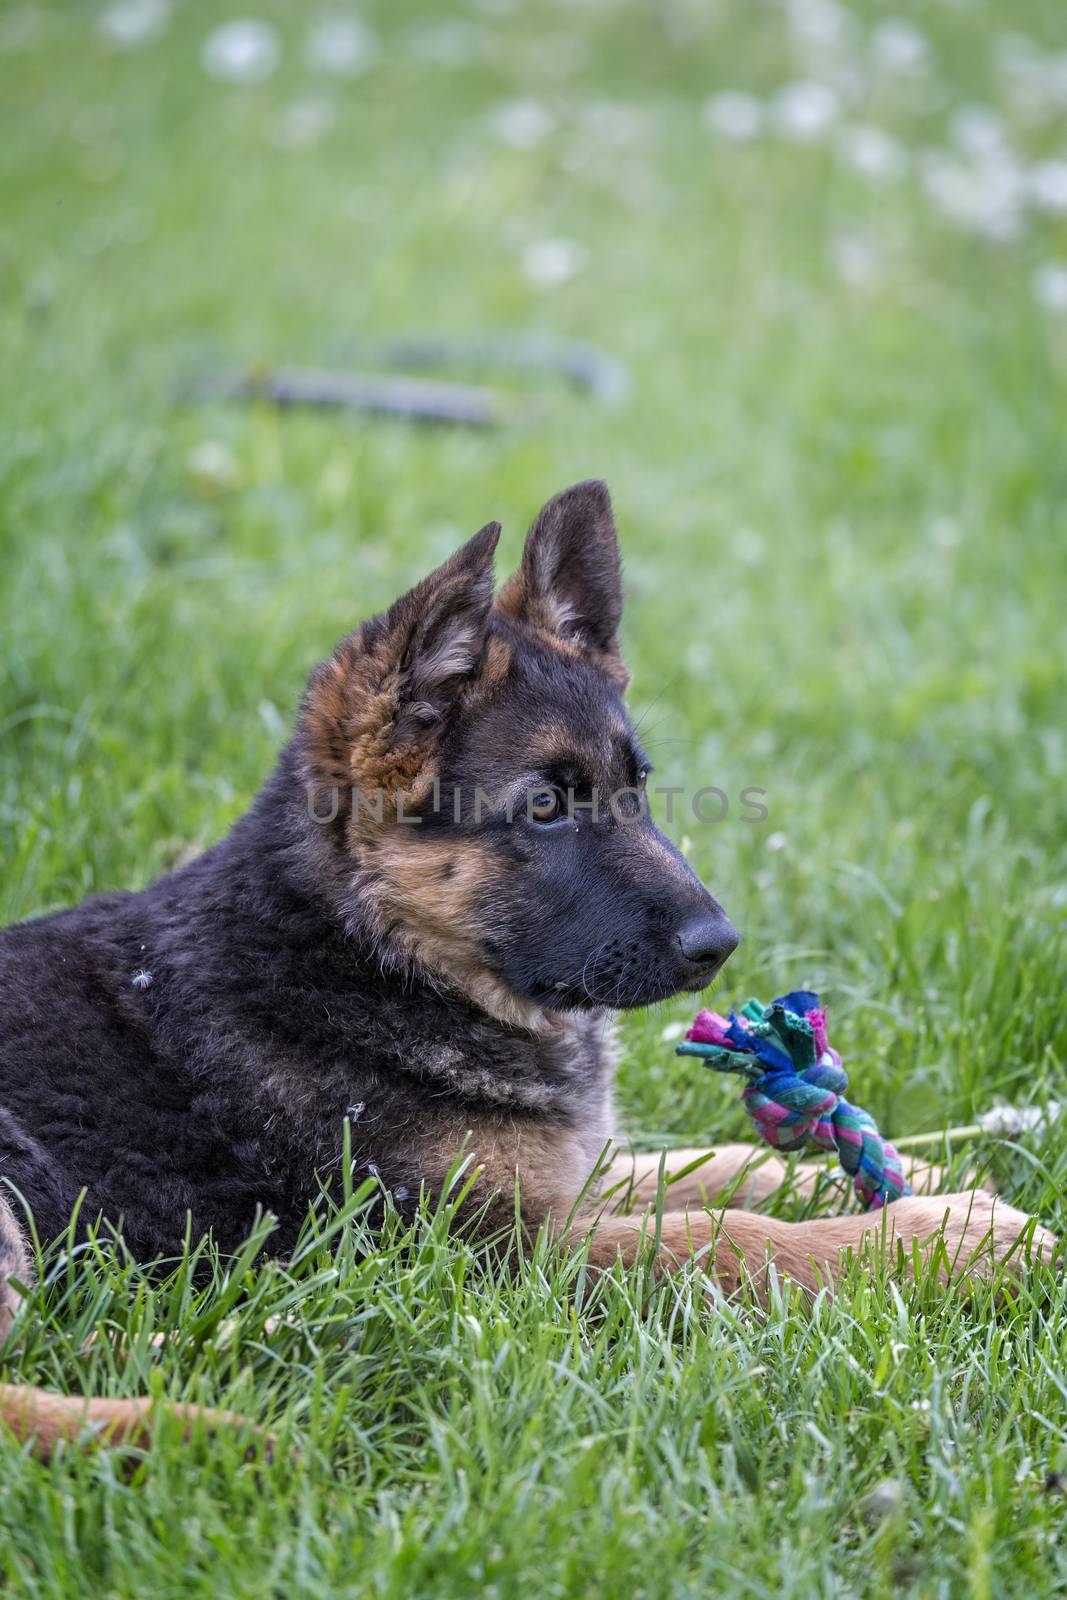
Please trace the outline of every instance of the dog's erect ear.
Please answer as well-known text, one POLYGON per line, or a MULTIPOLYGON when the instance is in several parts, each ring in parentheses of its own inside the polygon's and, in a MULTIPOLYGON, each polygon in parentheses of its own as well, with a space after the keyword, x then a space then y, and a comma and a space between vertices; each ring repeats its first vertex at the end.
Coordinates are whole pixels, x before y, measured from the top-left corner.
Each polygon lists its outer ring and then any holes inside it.
POLYGON ((476 671, 485 645, 493 588, 492 558, 501 528, 492 522, 393 606, 341 641, 331 658, 313 672, 304 700, 300 725, 304 760, 310 779, 331 784, 401 789, 424 768, 428 742, 443 723, 444 714, 476 671))
POLYGON ((617 634, 622 608, 620 560, 610 497, 605 483, 592 479, 571 487, 546 504, 527 535, 520 569, 503 586, 496 604, 501 611, 596 653, 618 658, 617 634))
POLYGON ((493 593, 493 557, 500 533, 500 523, 490 523, 406 595, 397 600, 381 620, 378 645, 392 652, 396 671, 399 703, 427 721, 433 720, 478 664, 484 646, 493 593))

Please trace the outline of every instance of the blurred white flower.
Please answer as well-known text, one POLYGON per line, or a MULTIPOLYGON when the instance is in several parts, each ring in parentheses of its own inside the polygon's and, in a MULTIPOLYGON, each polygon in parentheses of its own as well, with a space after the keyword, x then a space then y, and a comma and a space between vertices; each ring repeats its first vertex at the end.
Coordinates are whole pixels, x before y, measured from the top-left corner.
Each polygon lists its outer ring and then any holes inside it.
POLYGON ((1064 109, 1067 105, 1067 52, 1044 54, 1029 37, 1011 34, 1002 36, 996 41, 995 53, 998 69, 1021 109, 1030 117, 1064 109))
POLYGON ((464 66, 474 58, 482 41, 482 32, 470 22, 460 19, 442 19, 419 23, 410 28, 406 36, 409 49, 416 58, 433 64, 456 68, 464 66))
POLYGON ((650 120, 647 112, 642 108, 619 101, 602 99, 590 102, 582 107, 579 116, 582 129, 596 142, 619 148, 648 143, 650 136, 650 120))
POLYGON ((950 124, 950 136, 957 149, 965 155, 977 159, 996 157, 1008 152, 1010 147, 1003 121, 991 108, 978 105, 967 105, 959 108, 953 115, 950 124))
POLYGON ((831 258, 837 274, 851 288, 866 288, 876 283, 881 275, 881 261, 877 248, 868 236, 861 233, 839 233, 831 240, 831 258))
POLYGON ((115 0, 98 14, 96 26, 98 30, 110 43, 119 48, 132 48, 159 36, 166 30, 170 20, 170 0, 115 0))
POLYGON ((775 831, 768 836, 766 842, 767 849, 772 852, 778 852, 784 849, 787 845, 788 841, 787 837, 783 832, 775 831))
POLYGON ((929 523, 929 534, 932 542, 939 549, 946 551, 956 548, 962 542, 963 534, 961 526, 955 518, 945 515, 937 515, 929 523))
POLYGON ((1044 309, 1055 312, 1067 312, 1067 263, 1046 263, 1035 270, 1032 279, 1032 287, 1035 298, 1044 309))
POLYGON ((581 271, 588 259, 588 253, 584 245, 561 237, 534 242, 527 247, 522 257, 522 271, 528 282, 537 287, 552 287, 567 281, 581 271))
POLYGON ((1014 1138, 1025 1132, 1035 1131, 1059 1119, 1060 1107, 1056 1101, 1050 1101, 1044 1106, 1026 1106, 1016 1107, 1004 1105, 994 1107, 977 1118, 978 1123, 986 1134, 996 1137, 1014 1138))
POLYGON ((1025 184, 1023 172, 1011 158, 969 164, 943 151, 923 152, 919 162, 921 180, 928 199, 950 220, 982 236, 1001 241, 1016 238, 1021 230, 1025 184))
POLYGON ((555 120, 551 112, 539 101, 532 99, 515 99, 498 103, 489 110, 488 123, 493 134, 503 143, 515 149, 530 150, 543 142, 553 132, 555 120))
POLYGON ((899 1515, 908 1503, 907 1487, 902 1479, 885 1477, 877 1481, 861 1500, 859 1507, 861 1517, 868 1525, 877 1525, 899 1515))
POLYGON ((676 1041, 682 1038, 687 1030, 688 1024, 680 1021, 667 1023, 662 1029, 659 1036, 661 1041, 667 1043, 676 1041))
POLYGON ((1029 195, 1034 205, 1043 210, 1059 214, 1067 211, 1067 161, 1057 160, 1045 160, 1035 165, 1029 172, 1027 183, 1029 195))
POLYGON ((377 54, 377 41, 369 27, 356 15, 335 14, 322 17, 312 25, 307 37, 304 54, 306 64, 311 70, 342 76, 355 76, 366 70, 373 62, 377 54))
POLYGON ((276 142, 286 148, 297 149, 310 147, 318 143, 334 124, 336 117, 335 107, 329 99, 322 96, 304 96, 290 103, 283 111, 276 130, 276 142))
POLYGON ((192 447, 187 458, 187 469, 194 485, 199 492, 205 495, 223 494, 238 487, 240 480, 240 470, 236 457, 228 444, 217 439, 205 438, 192 447))
POLYGON ((891 72, 910 73, 925 67, 929 53, 929 46, 925 35, 913 24, 903 18, 889 17, 880 22, 871 33, 871 51, 876 64, 891 72))
POLYGON ((800 82, 785 86, 776 95, 772 104, 772 115, 776 128, 784 137, 797 142, 814 142, 823 136, 838 119, 840 108, 837 94, 826 85, 816 82, 800 82))
POLYGON ((253 84, 265 81, 273 75, 280 58, 280 46, 275 28, 260 19, 234 20, 217 28, 205 39, 201 53, 201 65, 209 75, 232 83, 253 84))
POLYGON ((787 0, 786 8, 789 25, 795 36, 802 41, 818 47, 832 46, 844 42, 855 29, 855 21, 850 12, 836 0, 787 0))
POLYGON ((723 91, 712 95, 705 101, 702 114, 703 125, 708 131, 734 141, 745 141, 753 139, 760 132, 763 121, 763 108, 760 101, 750 94, 738 91, 723 91))
POLYGON ((764 562, 766 554, 766 541, 760 533, 751 527, 741 526, 732 534, 730 547, 733 558, 750 567, 757 567, 764 562))
POLYGON ((856 125, 844 130, 841 145, 842 153, 849 166, 860 175, 874 182, 890 182, 901 178, 908 169, 908 156, 902 145, 884 130, 874 125, 856 125))

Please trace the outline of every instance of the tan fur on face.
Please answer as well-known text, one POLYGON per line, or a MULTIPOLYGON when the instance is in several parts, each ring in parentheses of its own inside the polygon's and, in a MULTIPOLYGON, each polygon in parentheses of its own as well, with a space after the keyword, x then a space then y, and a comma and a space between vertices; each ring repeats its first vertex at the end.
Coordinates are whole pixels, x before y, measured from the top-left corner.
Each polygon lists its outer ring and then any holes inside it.
POLYGON ((613 751, 612 729, 605 723, 581 740, 576 740, 574 730, 563 723, 538 729, 530 738, 526 747, 527 760, 532 768, 541 769, 565 765, 576 760, 585 767, 592 758, 606 764, 611 762, 613 751))
POLYGON ((393 950, 454 985, 498 1020, 538 1033, 555 1026, 554 1014, 512 992, 486 965, 479 946, 481 927, 479 904, 492 880, 493 858, 477 842, 469 840, 436 841, 413 837, 417 830, 398 826, 378 831, 374 848, 361 851, 360 891, 366 905, 374 908, 379 925, 393 950))
POLYGON ((488 639, 478 678, 478 688, 483 693, 489 693, 505 680, 512 666, 513 657, 511 648, 507 642, 496 633, 488 639))

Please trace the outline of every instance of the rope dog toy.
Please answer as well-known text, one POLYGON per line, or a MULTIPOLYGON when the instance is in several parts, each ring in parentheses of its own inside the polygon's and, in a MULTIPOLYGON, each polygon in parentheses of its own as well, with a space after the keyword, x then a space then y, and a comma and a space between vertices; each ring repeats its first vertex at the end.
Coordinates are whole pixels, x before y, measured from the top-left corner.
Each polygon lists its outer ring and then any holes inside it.
POLYGON ((790 1152, 809 1144, 836 1154, 866 1209, 875 1210, 911 1192, 897 1150, 881 1136, 871 1115, 843 1098, 849 1082, 838 1053, 828 1045, 825 1013, 815 993, 797 990, 772 1001, 768 1007, 751 998, 739 1014, 731 1011, 728 1018, 702 1009, 675 1053, 699 1058, 714 1071, 744 1074, 748 1080, 741 1097, 762 1138, 774 1148, 790 1152))

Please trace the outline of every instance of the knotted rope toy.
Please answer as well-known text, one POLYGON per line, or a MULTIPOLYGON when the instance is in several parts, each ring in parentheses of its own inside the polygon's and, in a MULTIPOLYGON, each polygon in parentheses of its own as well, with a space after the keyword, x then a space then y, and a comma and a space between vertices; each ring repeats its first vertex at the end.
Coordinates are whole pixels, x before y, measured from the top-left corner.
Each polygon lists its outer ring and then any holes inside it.
POLYGON ((881 1136, 871 1115, 843 1098, 849 1082, 838 1053, 827 1044, 826 1015, 815 993, 795 990, 764 1006, 751 998, 739 1014, 731 1011, 728 1019, 703 1009, 675 1053, 699 1058, 714 1071, 744 1074, 749 1080, 741 1093, 744 1105, 764 1140, 776 1149, 793 1152, 809 1144, 836 1154, 866 1209, 875 1210, 911 1192, 897 1150, 881 1136))

